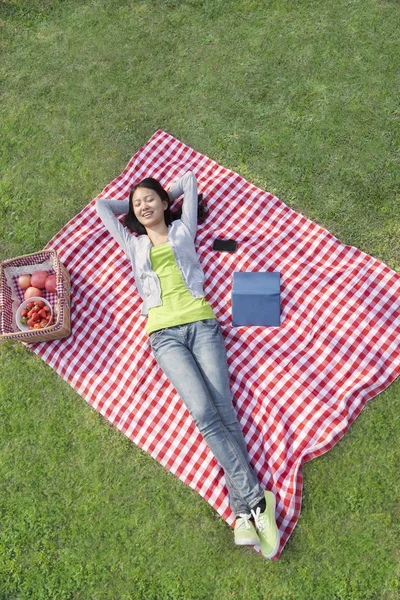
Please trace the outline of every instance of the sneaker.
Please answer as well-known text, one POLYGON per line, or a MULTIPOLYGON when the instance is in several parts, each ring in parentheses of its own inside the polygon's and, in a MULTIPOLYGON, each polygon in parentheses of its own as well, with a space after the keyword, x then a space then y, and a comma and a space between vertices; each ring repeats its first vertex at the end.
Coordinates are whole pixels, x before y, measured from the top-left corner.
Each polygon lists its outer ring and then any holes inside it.
POLYGON ((266 509, 263 513, 259 507, 255 512, 252 508, 251 512, 254 518, 256 529, 260 539, 260 546, 262 554, 266 558, 273 558, 278 551, 280 543, 280 534, 275 519, 275 513, 276 499, 274 494, 269 491, 265 491, 264 494, 266 502, 266 509))
POLYGON ((253 524, 250 520, 251 516, 250 514, 238 514, 240 518, 236 519, 234 530, 234 539, 236 545, 260 545, 260 539, 255 529, 253 524))

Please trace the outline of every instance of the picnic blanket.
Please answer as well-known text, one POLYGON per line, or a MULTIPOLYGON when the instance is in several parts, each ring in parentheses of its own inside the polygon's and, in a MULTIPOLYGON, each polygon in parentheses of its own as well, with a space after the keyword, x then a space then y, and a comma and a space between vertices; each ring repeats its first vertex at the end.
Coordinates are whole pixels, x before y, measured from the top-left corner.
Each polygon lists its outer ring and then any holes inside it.
MULTIPOLYGON (((250 461, 262 485, 277 495, 277 523, 281 533, 280 555, 300 516, 302 493, 302 464, 330 450, 340 440, 367 402, 391 384, 400 372, 400 275, 375 258, 340 241, 322 227, 292 209, 275 196, 255 186, 242 177, 160 129, 134 155, 122 173, 103 189, 98 198, 125 199, 133 184, 147 176, 158 178, 166 189, 189 169, 194 172, 209 209, 209 217, 197 230, 196 249, 206 276, 205 293, 222 327, 228 357, 233 403, 246 440, 250 461), (231 321, 231 290, 234 271, 275 271, 281 273, 281 327, 233 327, 231 321), (238 251, 233 254, 212 251, 213 240, 218 237, 238 240, 238 251)), ((71 275, 71 337, 28 346, 50 366, 86 401, 131 440, 192 489, 196 490, 231 527, 234 523, 223 472, 178 395, 156 363, 144 327, 146 318, 140 316, 141 300, 135 288, 130 262, 97 216, 94 199, 50 240, 46 248, 54 248, 71 275)))

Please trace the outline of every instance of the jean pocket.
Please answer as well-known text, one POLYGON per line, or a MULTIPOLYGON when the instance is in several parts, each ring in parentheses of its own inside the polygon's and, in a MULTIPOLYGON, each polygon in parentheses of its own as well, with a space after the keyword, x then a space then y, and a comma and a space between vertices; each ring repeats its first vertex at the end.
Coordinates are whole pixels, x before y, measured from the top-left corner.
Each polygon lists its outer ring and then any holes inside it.
POLYGON ((151 346, 154 347, 154 345, 160 338, 163 332, 163 329, 160 329, 149 334, 149 338, 151 346))
POLYGON ((204 319, 199 321, 199 322, 202 326, 214 328, 218 328, 219 326, 219 324, 216 318, 207 318, 209 319, 204 319))

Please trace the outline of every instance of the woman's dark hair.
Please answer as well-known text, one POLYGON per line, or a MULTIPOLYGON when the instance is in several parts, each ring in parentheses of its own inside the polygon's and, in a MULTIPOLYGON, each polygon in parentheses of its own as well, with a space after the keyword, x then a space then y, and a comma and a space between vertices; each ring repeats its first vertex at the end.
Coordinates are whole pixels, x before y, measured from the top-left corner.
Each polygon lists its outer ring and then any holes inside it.
MULTIPOLYGON (((182 212, 182 202, 173 210, 171 210, 171 201, 166 190, 162 186, 158 180, 150 177, 148 177, 133 186, 129 195, 129 210, 124 219, 123 220, 123 224, 131 231, 140 234, 147 234, 145 227, 138 221, 133 209, 132 198, 135 191, 138 187, 141 187, 153 190, 158 194, 162 201, 165 200, 168 202, 168 206, 164 213, 164 217, 166 225, 170 225, 173 221, 181 218, 182 212)), ((203 223, 208 215, 208 210, 203 200, 203 194, 198 194, 198 223, 203 223)))

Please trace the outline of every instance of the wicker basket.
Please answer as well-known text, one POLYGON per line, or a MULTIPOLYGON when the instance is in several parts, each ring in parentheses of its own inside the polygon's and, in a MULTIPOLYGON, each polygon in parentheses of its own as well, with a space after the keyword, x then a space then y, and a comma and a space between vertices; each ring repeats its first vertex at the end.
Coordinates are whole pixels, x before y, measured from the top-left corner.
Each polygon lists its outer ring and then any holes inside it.
POLYGON ((59 259, 57 252, 52 249, 48 249, 14 258, 5 260, 0 262, 0 340, 13 339, 28 343, 34 343, 67 337, 71 334, 70 307, 70 278, 68 272, 59 259), (16 322, 16 311, 24 299, 24 291, 19 286, 17 281, 20 274, 31 274, 39 270, 43 270, 56 275, 56 293, 43 291, 44 296, 52 305, 55 323, 41 330, 34 330, 20 331, 16 322))

